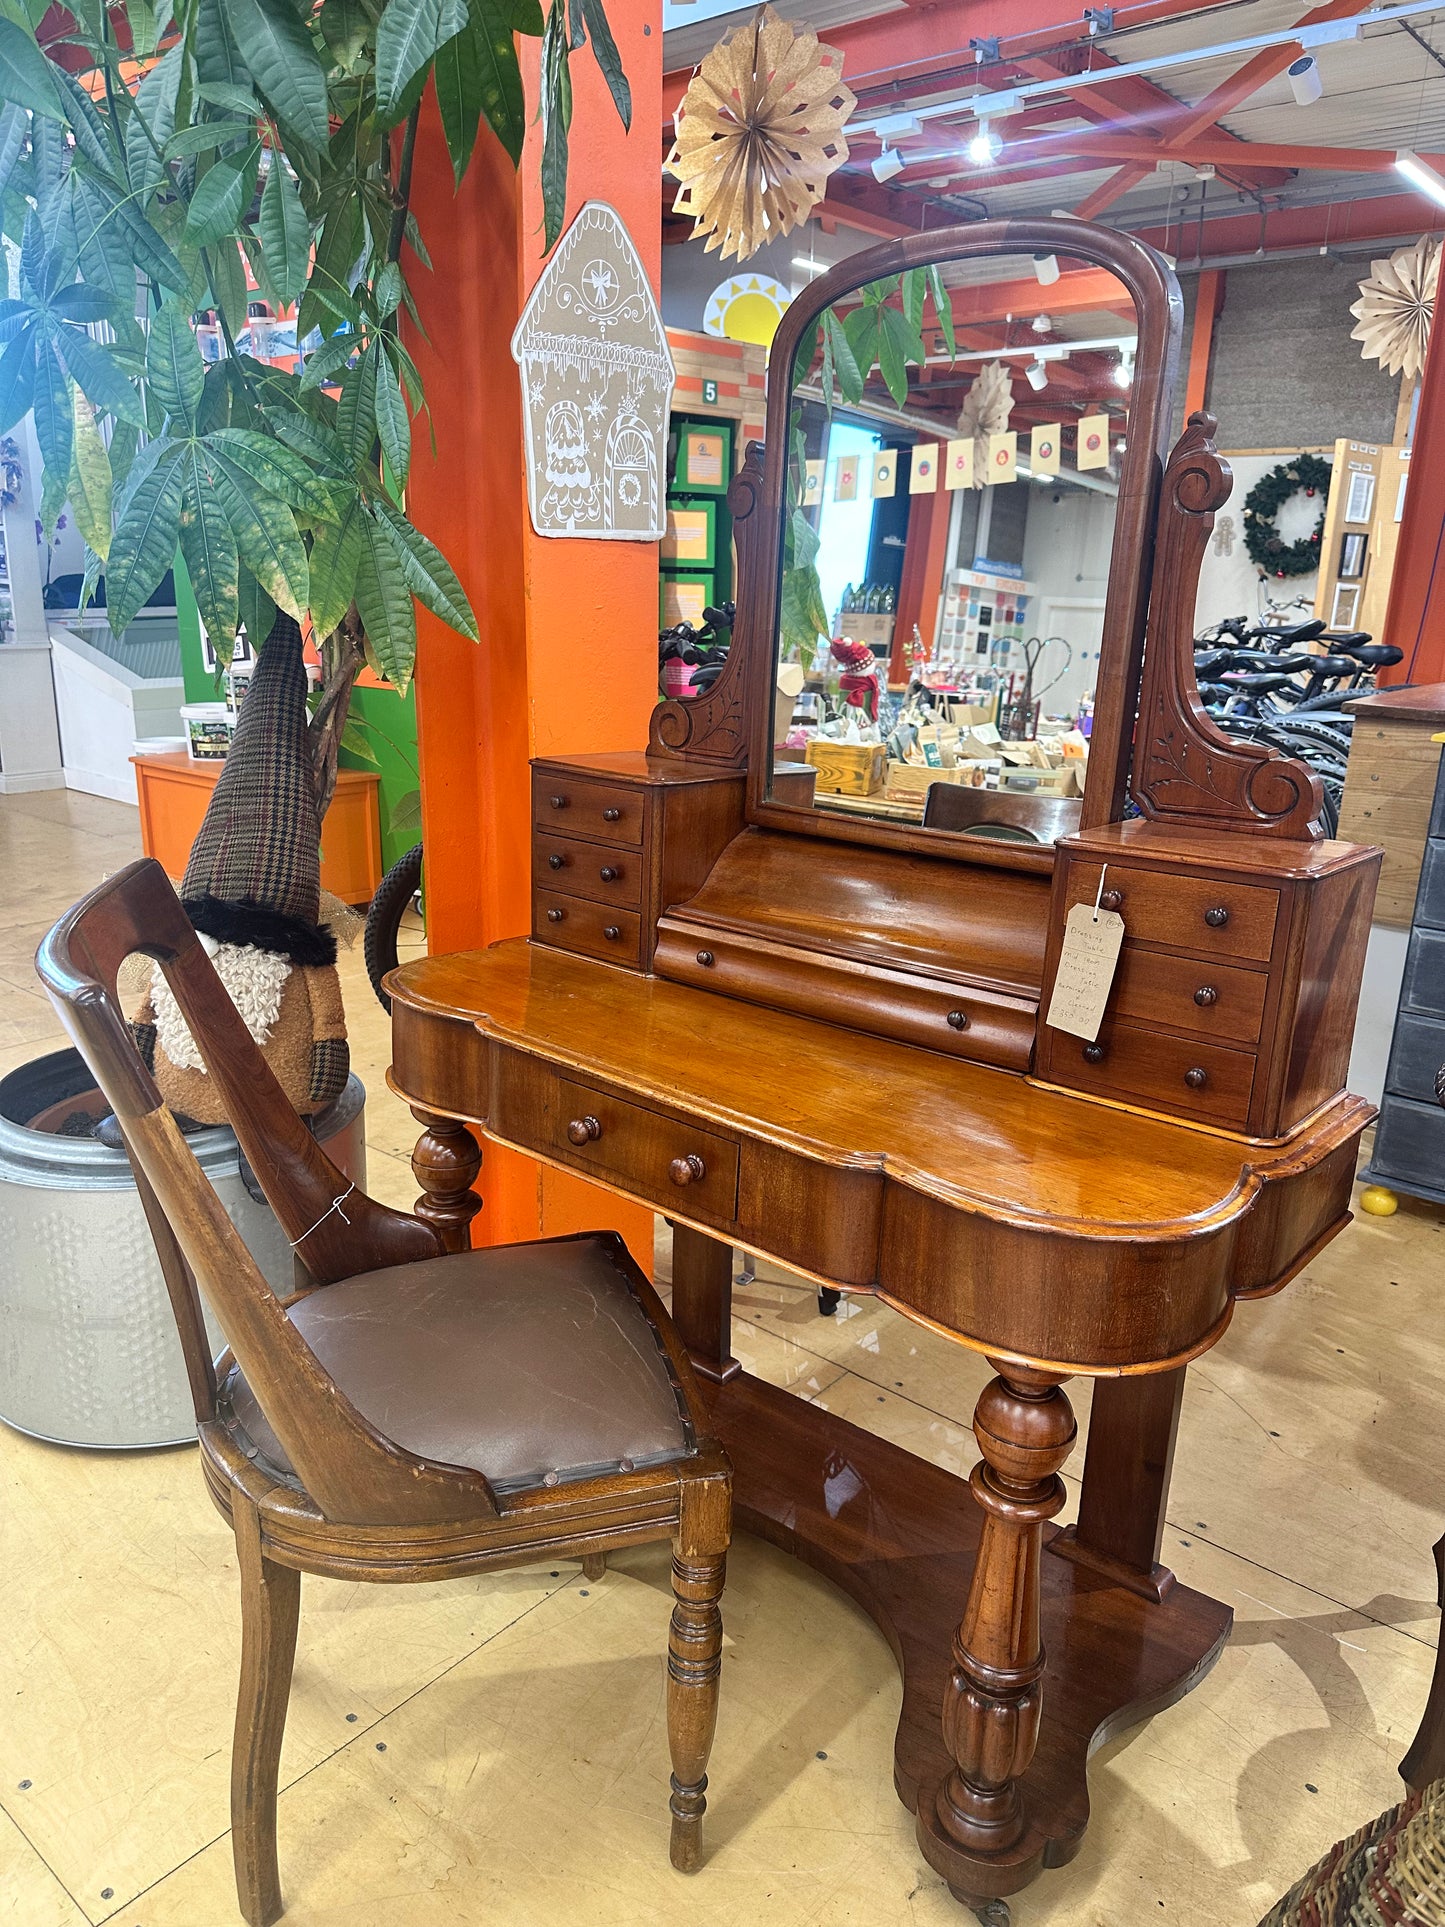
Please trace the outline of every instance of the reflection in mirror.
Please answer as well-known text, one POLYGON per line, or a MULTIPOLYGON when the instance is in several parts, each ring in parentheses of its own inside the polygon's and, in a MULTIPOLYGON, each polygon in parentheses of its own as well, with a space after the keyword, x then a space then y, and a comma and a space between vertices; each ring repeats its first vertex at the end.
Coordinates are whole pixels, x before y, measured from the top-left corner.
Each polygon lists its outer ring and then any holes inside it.
POLYGON ((1106 269, 1061 255, 976 257, 886 277, 839 298, 803 336, 795 358, 783 541, 771 797, 776 801, 1013 841, 1050 843, 1079 825, 1136 341, 1135 305, 1123 284, 1106 269))

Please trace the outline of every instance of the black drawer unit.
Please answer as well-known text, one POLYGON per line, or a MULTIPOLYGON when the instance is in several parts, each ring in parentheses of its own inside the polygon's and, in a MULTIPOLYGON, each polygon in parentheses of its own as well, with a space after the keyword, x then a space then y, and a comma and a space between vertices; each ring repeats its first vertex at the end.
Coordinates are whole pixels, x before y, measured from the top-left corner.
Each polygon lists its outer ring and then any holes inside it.
POLYGON ((1407 950, 1405 969, 1372 1156, 1362 1181, 1445 1204, 1445 1110, 1436 1099, 1436 1077, 1445 1064, 1445 762, 1442 758, 1407 950))

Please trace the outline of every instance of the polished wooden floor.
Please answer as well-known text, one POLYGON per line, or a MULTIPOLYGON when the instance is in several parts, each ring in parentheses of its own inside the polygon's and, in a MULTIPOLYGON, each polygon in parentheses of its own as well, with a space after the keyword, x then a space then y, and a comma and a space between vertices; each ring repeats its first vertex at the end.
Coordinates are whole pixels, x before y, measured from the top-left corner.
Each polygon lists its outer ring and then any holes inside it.
MULTIPOLYGON (((956 1927, 965 1917, 922 1861, 890 1781, 898 1672, 874 1625, 828 1583, 747 1536, 730 1563, 722 1716, 714 1755, 709 1866, 685 1888, 667 1866, 661 1643, 669 1602, 666 1548, 626 1555, 593 1585, 570 1565, 416 1590, 308 1583, 283 1773, 283 1882, 294 1927, 529 1927, 574 1918, 595 1927, 956 1927)), ((1279 1301, 1240 1309, 1226 1340, 1190 1371, 1164 1556, 1183 1580, 1233 1605, 1236 1628, 1219 1666, 1188 1699, 1095 1757, 1092 1821, 1077 1861, 1041 1879, 1014 1903, 1021 1927, 1247 1927, 1326 1845, 1399 1796, 1395 1767, 1423 1706, 1436 1632, 1430 1548, 1445 1515, 1445 1331, 1439 1317, 1445 1214, 1405 1203, 1394 1219, 1357 1221, 1279 1301)), ((203 1496, 192 1452, 95 1456, 45 1447, 0 1429, 0 1927, 226 1927, 236 1915, 226 1823, 229 1738, 239 1630, 231 1539, 203 1496)), ((819 1320, 811 1291, 770 1271, 737 1291, 735 1350, 747 1369, 949 1468, 964 1472, 977 1455, 967 1422, 987 1367, 864 1297, 819 1320)), ((135 811, 80 795, 0 796, 0 1074, 61 1040, 29 969, 34 945, 59 909, 138 852, 135 811)), ((383 1088, 387 1028, 353 953, 342 957, 355 1062, 367 1085, 372 1191, 409 1205, 412 1119, 383 1088)))

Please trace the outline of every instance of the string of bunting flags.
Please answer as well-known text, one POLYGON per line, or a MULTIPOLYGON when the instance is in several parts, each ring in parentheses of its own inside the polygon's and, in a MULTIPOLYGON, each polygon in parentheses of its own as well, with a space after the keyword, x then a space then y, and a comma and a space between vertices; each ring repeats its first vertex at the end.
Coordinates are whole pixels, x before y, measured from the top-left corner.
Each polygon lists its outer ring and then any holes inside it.
MULTIPOLYGON (((935 493, 941 484, 946 491, 971 485, 974 471, 974 439, 965 437, 941 442, 920 442, 909 448, 885 448, 872 453, 851 453, 832 460, 832 500, 843 501, 894 496, 905 478, 909 494, 935 493)), ((1101 414, 1081 417, 1076 426, 1075 469, 1082 470, 1106 468, 1110 460, 1110 417, 1101 414)), ((1014 430, 985 437, 985 483, 1008 484, 1018 479, 1019 436, 1014 430)), ((1029 465, 1033 475, 1058 475, 1061 471, 1063 423, 1036 426, 1029 433, 1029 465)), ((823 459, 810 459, 805 464, 804 507, 824 501, 827 479, 823 459)))

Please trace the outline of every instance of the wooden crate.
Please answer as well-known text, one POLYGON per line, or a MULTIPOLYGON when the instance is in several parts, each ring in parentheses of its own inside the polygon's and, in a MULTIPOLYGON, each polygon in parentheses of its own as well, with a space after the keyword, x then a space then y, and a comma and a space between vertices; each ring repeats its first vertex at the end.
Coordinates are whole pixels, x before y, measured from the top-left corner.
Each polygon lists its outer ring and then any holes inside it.
POLYGON ((1445 684, 1399 690, 1387 689, 1347 705, 1356 716, 1338 832, 1342 840, 1383 845, 1385 854, 1374 910, 1374 921, 1400 928, 1410 928, 1442 750, 1430 737, 1445 725, 1445 684))
POLYGON ((886 749, 882 744, 843 744, 815 738, 807 742, 805 761, 817 770, 816 787, 817 791, 857 796, 871 796, 883 789, 887 764, 886 749))

